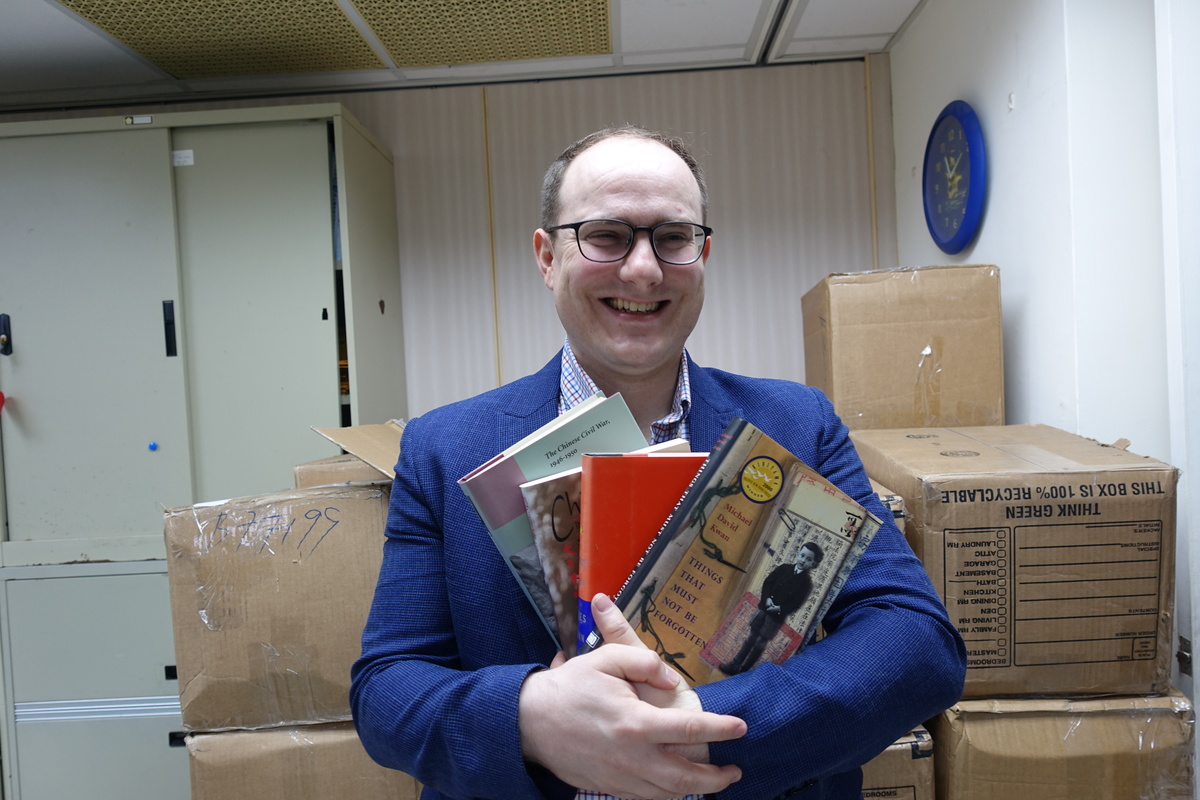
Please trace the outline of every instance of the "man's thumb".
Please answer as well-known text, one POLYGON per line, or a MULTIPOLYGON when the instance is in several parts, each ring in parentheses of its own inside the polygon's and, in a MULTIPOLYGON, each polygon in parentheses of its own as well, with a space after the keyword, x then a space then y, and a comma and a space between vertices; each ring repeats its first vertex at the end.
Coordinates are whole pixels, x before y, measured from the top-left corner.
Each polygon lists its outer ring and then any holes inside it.
POLYGON ((646 648, 629 623, 607 594, 597 593, 591 601, 591 607, 596 626, 605 643, 616 643, 646 648))

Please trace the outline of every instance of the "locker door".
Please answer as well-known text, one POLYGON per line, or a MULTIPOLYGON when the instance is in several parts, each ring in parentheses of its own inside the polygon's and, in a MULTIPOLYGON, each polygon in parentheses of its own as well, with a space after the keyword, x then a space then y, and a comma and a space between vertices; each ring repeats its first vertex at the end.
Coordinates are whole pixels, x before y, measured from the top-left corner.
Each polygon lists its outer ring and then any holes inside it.
POLYGON ((168 132, 161 130, 138 130, 0 139, 0 313, 10 316, 12 353, 0 356, 0 389, 8 398, 0 413, 0 432, 9 540, 84 539, 88 537, 162 536, 162 507, 192 503, 190 462, 182 360, 169 354, 163 302, 178 304, 178 275, 168 132))
POLYGON ((175 178, 185 312, 184 319, 197 501, 208 501, 277 491, 292 486, 294 465, 338 454, 336 449, 309 428, 342 424, 338 380, 337 324, 328 128, 324 121, 181 128, 173 131, 173 147, 178 157, 175 178))

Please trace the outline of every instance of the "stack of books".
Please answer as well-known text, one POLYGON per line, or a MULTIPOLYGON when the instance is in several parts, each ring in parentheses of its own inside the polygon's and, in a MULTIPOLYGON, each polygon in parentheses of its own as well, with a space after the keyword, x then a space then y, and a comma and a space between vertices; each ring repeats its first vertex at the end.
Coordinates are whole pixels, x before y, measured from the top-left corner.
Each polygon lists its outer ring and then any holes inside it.
POLYGON ((748 421, 735 417, 710 453, 691 453, 682 439, 648 447, 622 397, 597 395, 464 476, 459 484, 475 506, 502 554, 559 646, 569 656, 590 651, 603 643, 591 620, 590 603, 597 592, 612 595, 642 641, 695 686, 745 671, 762 661, 781 662, 803 647, 815 634, 824 615, 880 525, 880 520, 748 421))

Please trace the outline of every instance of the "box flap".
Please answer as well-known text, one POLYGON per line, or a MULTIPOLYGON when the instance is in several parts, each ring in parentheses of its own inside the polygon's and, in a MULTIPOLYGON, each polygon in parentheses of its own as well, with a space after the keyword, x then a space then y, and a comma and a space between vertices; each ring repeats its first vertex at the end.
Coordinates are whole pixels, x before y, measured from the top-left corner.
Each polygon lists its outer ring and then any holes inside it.
POLYGON ((395 477, 394 468, 399 456, 401 435, 405 424, 404 420, 390 420, 386 423, 332 428, 312 428, 316 432, 367 463, 391 479, 395 477))

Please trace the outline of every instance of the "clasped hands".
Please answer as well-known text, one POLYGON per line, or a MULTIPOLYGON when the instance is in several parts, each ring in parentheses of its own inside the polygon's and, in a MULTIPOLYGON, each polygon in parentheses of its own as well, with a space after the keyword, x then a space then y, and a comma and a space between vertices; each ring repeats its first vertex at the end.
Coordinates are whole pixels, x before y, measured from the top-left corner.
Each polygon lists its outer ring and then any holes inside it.
POLYGON ((746 722, 736 717, 705 712, 696 693, 652 651, 644 645, 607 595, 597 595, 592 602, 592 612, 605 644, 593 652, 567 660, 560 652, 549 669, 531 673, 522 686, 519 699, 519 726, 525 760, 540 764, 573 786, 637 800, 660 800, 720 791, 742 776, 736 765, 716 766, 709 763, 708 743, 739 738, 746 733, 746 722))

